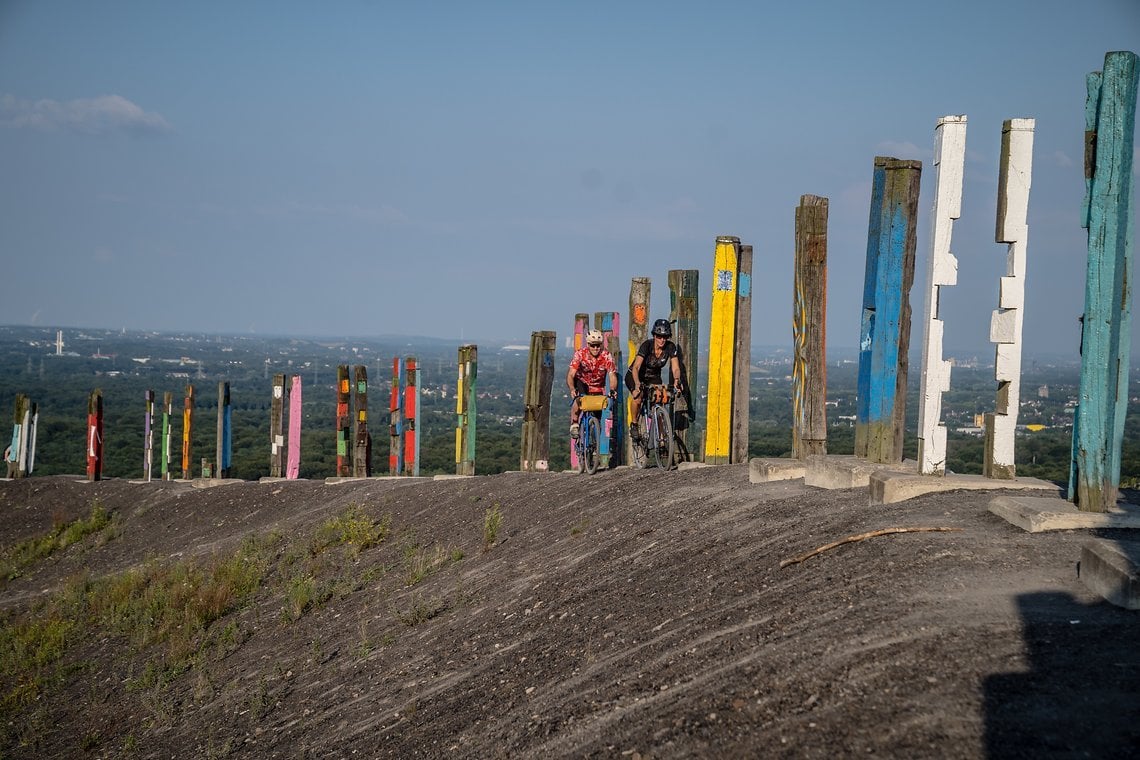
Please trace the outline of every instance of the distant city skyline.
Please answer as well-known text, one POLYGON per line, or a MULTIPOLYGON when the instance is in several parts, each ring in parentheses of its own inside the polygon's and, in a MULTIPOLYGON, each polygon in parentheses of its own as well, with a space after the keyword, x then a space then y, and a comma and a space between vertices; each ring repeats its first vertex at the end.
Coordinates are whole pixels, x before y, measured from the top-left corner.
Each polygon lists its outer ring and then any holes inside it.
POLYGON ((923 161, 911 344, 921 342, 932 197, 934 126, 941 115, 968 117, 962 215, 954 225, 952 249, 959 261, 958 285, 942 288, 946 356, 993 351, 987 335, 1007 248, 993 241, 1001 121, 1022 116, 1036 119, 1026 290, 1025 355, 1078 355, 1087 235, 1081 227, 1085 78, 1111 50, 1140 48, 1140 4, 1132 0, 964 0, 949 7, 893 0, 856 4, 839 0, 776 6, 725 1, 531 4, 509 2, 414 4, 153 3, 142 0, 10 0, 0 4, 0 211, 0 324, 318 337, 391 334, 524 341, 534 330, 555 330, 561 347, 578 311, 626 311, 631 277, 652 278, 651 316, 668 313, 667 270, 698 269, 703 332, 707 327, 714 239, 728 233, 755 247, 752 336, 757 345, 791 346, 793 211, 804 193, 830 198, 828 344, 834 351, 857 345, 873 159, 881 154, 923 161))

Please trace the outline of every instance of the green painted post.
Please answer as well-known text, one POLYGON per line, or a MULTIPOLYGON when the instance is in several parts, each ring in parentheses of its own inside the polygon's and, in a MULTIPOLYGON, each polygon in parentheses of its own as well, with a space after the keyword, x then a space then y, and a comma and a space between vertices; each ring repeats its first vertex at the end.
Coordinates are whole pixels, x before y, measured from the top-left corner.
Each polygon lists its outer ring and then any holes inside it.
POLYGON ((1125 414, 1127 410, 1131 320, 1131 300, 1134 191, 1133 156, 1138 75, 1137 54, 1119 50, 1105 55, 1103 72, 1092 72, 1087 78, 1085 171, 1087 188, 1082 225, 1088 229, 1088 253, 1084 313, 1082 322, 1080 395, 1074 427, 1073 458, 1068 493, 1081 511, 1102 512, 1115 507, 1119 488, 1121 453, 1125 414))
POLYGON ((473 344, 461 345, 458 350, 458 378, 456 392, 456 407, 457 417, 455 461, 457 475, 475 475, 476 407, 477 354, 477 346, 473 344))

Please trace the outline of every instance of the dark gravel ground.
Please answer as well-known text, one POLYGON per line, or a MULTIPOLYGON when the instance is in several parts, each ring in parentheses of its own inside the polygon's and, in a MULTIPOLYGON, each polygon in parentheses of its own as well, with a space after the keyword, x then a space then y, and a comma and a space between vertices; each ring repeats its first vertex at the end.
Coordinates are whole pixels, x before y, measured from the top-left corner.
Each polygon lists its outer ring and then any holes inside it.
POLYGON ((0 482, 0 546, 9 547, 87 513, 95 501, 114 513, 112 527, 32 565, 0 590, 0 603, 7 625, 44 613, 44 602, 80 577, 96 579, 141 565, 229 556, 252 534, 273 547, 275 564, 256 595, 209 626, 199 656, 182 673, 139 687, 147 667, 168 657, 163 644, 143 644, 103 626, 80 627, 34 701, 13 706, 14 681, 5 674, 4 757, 335 757, 428 756, 827 757, 875 754, 897 757, 1134 757, 1140 742, 1140 616, 1105 603, 1080 584, 1075 568, 1087 531, 1028 535, 986 511, 992 493, 950 492, 885 506, 868 506, 866 490, 822 491, 795 481, 751 486, 743 464, 672 472, 616 470, 589 476, 513 473, 453 480, 239 483, 204 489, 181 483, 82 482, 62 477, 0 482), (352 505, 374 518, 391 517, 389 539, 362 551, 303 552, 320 526, 352 505), (845 536, 888 527, 948 527, 956 531, 896 534, 851 543, 782 569, 779 562, 845 536), (303 568, 324 597, 290 617, 286 567, 303 568), (484 521, 490 509, 503 515, 495 543, 485 546, 484 521), (433 557, 421 579, 413 563, 433 557))

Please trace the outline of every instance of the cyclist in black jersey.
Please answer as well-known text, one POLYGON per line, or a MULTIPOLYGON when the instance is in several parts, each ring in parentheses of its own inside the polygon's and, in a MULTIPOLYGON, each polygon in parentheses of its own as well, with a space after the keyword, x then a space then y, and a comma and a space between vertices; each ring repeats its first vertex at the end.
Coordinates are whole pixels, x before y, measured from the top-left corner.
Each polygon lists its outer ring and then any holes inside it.
POLYGON ((671 324, 667 319, 657 319, 651 330, 652 337, 642 343, 626 376, 626 383, 631 393, 630 435, 635 441, 639 435, 637 422, 643 401, 643 386, 663 385, 662 371, 668 364, 673 387, 678 395, 683 390, 678 348, 670 339, 672 335, 671 324))

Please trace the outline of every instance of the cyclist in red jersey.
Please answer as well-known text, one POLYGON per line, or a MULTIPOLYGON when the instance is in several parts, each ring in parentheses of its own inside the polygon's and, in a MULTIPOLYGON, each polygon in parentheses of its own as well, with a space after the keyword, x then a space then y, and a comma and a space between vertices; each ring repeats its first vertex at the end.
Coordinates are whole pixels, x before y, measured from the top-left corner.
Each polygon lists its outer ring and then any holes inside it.
POLYGON ((586 345, 576 351, 570 363, 566 383, 574 399, 570 413, 570 434, 572 438, 578 437, 580 409, 578 397, 585 394, 600 394, 608 392, 611 398, 615 396, 617 383, 616 366, 612 356, 603 346, 604 336, 599 330, 590 330, 586 336, 586 345))

